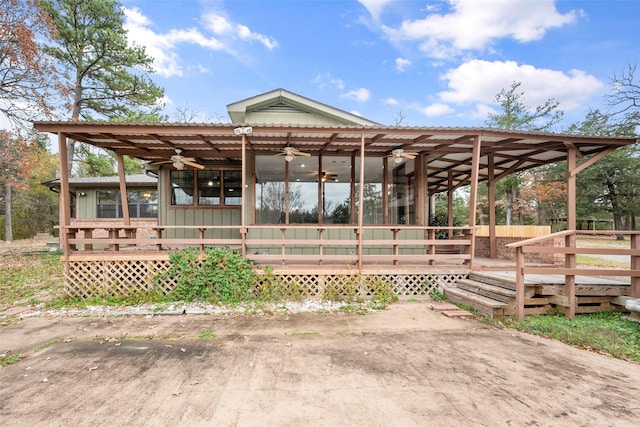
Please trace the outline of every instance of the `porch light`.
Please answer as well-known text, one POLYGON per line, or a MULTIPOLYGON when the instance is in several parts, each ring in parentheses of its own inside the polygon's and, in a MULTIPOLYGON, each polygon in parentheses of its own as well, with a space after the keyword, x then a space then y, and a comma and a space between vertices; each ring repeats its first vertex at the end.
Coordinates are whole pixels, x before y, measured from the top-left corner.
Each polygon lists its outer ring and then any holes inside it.
POLYGON ((234 134, 238 136, 243 135, 241 134, 250 135, 252 134, 252 127, 248 126, 243 126, 245 127, 238 127, 234 129, 234 134))
POLYGON ((296 157, 292 154, 288 154, 285 156, 285 160, 288 162, 290 162, 294 160, 295 158, 296 157))
POLYGON ((212 182, 214 181, 209 180, 211 181, 208 181, 207 185, 210 187, 212 187, 214 183, 212 182))
POLYGON ((399 157, 394 157, 393 163, 398 164, 402 163, 403 159, 402 157, 398 156, 399 157))
POLYGON ((178 170, 180 170, 184 169, 184 164, 182 160, 178 160, 173 162, 173 167, 178 170))

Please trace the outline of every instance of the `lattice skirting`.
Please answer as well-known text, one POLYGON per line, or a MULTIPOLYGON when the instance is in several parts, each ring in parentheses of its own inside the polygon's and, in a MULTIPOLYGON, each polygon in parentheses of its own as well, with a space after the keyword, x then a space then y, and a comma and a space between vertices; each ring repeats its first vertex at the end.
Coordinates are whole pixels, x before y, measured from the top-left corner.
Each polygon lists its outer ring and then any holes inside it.
MULTIPOLYGON (((383 287, 388 287, 399 297, 425 296, 438 287, 442 289, 467 276, 466 272, 410 272, 406 273, 345 271, 333 272, 327 270, 315 272, 274 272, 282 281, 285 289, 293 295, 306 298, 331 299, 350 297, 372 297, 383 287)), ((101 297, 119 297, 148 292, 154 289, 166 295, 176 284, 174 279, 165 277, 160 280, 157 278, 171 269, 170 260, 141 260, 121 259, 119 260, 92 260, 70 261, 65 272, 66 291, 71 296, 80 298, 101 297)))

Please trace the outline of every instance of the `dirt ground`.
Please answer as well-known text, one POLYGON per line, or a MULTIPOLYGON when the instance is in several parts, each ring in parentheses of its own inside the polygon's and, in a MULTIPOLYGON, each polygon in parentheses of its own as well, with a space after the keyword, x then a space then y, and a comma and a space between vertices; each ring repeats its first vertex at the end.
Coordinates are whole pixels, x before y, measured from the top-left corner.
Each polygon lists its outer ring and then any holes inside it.
POLYGON ((49 318, 33 317, 0 330, 0 352, 29 353, 25 359, 0 370, 0 419, 3 426, 61 425, 88 426, 136 425, 296 426, 301 425, 455 425, 459 426, 496 425, 591 425, 632 426, 640 420, 640 366, 533 336, 496 328, 475 320, 450 319, 428 309, 426 303, 406 302, 392 305, 389 310, 368 314, 304 314, 261 316, 152 316, 49 318))

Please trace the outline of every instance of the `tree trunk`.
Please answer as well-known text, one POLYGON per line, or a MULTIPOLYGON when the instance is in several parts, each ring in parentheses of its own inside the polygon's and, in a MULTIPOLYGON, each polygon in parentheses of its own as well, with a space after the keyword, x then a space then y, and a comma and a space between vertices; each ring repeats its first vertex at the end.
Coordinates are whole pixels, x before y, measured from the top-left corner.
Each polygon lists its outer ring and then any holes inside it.
POLYGON ((11 243, 13 241, 12 226, 12 220, 11 222, 12 214, 12 188, 9 179, 5 179, 5 239, 7 243, 11 243))
POLYGON ((513 190, 512 188, 508 188, 506 193, 507 199, 505 225, 509 226, 512 225, 513 200, 514 198, 513 190))
MULTIPOLYGON (((614 230, 621 230, 624 228, 622 222, 622 217, 619 213, 614 213, 613 216, 614 226, 614 230)), ((616 234, 616 240, 624 240, 624 234, 616 234)))

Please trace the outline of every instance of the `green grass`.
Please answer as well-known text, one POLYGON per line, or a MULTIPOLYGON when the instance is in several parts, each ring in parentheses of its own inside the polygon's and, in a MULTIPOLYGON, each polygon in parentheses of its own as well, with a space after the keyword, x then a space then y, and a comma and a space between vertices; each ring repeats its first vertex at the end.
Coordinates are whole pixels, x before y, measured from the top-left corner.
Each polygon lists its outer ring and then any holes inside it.
POLYGON ((16 254, 3 255, 0 261, 0 311, 15 305, 22 305, 36 304, 42 302, 46 304, 53 304, 57 301, 64 299, 63 284, 63 263, 59 254, 26 255, 16 254))
POLYGON ((502 319, 503 324, 511 328, 560 341, 570 345, 610 355, 614 357, 640 362, 640 324, 629 320, 625 313, 602 312, 585 315, 578 315, 572 320, 565 318, 564 314, 542 315, 527 315, 522 323, 516 321, 511 317, 502 319))
POLYGON ((213 332, 209 331, 205 331, 198 334, 198 338, 203 339, 210 339, 216 336, 215 335, 213 332))
POLYGON ((16 363, 21 360, 21 357, 17 355, 6 353, 8 354, 0 354, 0 368, 2 367, 6 367, 15 363, 16 363))
POLYGON ((631 266, 629 262, 623 262, 605 259, 590 256, 582 255, 576 255, 576 261, 577 265, 584 265, 596 267, 611 268, 616 268, 627 269, 631 266))

